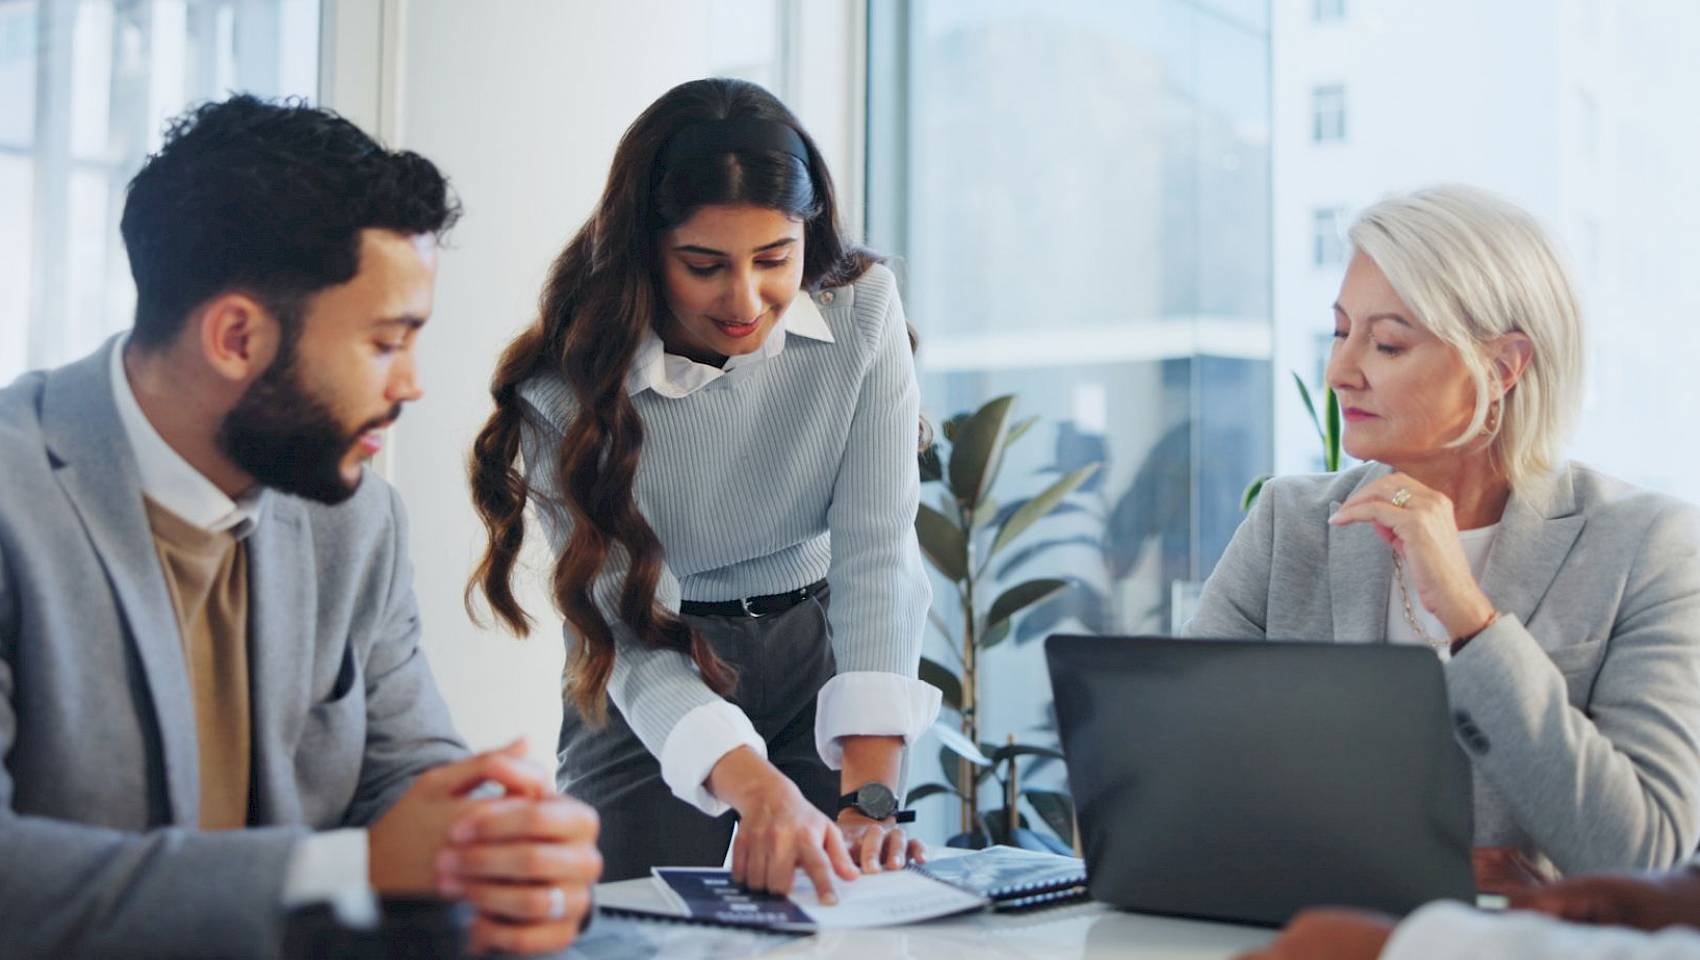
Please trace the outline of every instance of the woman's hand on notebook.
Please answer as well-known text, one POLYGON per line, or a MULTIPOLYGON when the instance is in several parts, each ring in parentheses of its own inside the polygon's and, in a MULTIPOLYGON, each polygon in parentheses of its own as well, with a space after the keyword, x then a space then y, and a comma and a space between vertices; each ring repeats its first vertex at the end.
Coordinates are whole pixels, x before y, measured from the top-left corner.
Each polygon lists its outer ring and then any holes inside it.
POLYGON ((860 875, 837 825, 805 798, 796 785, 773 765, 745 746, 723 756, 710 773, 709 790, 738 810, 740 820, 733 847, 731 878, 749 888, 789 895, 797 869, 802 868, 815 887, 819 901, 827 906, 837 902, 832 874, 848 882, 860 875))
POLYGON ((863 873, 876 873, 884 869, 895 870, 902 869, 909 862, 925 863, 925 846, 920 840, 906 837, 905 832, 891 820, 875 821, 852 809, 840 811, 837 822, 851 855, 863 873))

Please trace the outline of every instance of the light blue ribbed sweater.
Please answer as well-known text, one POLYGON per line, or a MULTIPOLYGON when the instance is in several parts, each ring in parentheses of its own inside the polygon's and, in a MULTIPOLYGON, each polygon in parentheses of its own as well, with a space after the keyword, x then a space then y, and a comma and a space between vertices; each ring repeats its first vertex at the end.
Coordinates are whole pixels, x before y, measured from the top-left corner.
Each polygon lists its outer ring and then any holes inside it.
MULTIPOLYGON (((660 539, 666 557, 657 600, 675 611, 681 600, 716 601, 784 592, 826 578, 832 589, 829 619, 838 672, 873 671, 916 677, 930 589, 913 527, 920 490, 915 456, 920 404, 906 323, 891 271, 875 265, 853 284, 814 295, 835 342, 791 335, 779 356, 736 369, 685 397, 672 400, 649 389, 632 396, 646 433, 635 489, 637 505, 660 539)), ((612 558, 596 587, 596 600, 614 625, 618 651, 608 695, 652 754, 660 756, 668 735, 687 712, 718 699, 683 653, 643 648, 615 617, 625 560, 612 558)), ((530 379, 518 389, 528 417, 522 445, 526 476, 535 493, 552 497, 558 488, 552 467, 562 434, 577 405, 565 378, 552 374, 530 379)), ((562 510, 542 505, 538 511, 546 537, 558 555, 571 530, 562 510)))

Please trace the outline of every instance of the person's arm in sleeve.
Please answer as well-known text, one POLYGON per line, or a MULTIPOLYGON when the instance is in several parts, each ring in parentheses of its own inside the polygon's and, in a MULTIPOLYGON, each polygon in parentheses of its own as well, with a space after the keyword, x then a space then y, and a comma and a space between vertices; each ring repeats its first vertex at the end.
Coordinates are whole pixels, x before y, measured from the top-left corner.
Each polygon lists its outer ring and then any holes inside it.
POLYGON ((1519 619, 1505 615, 1467 643, 1446 668, 1448 691, 1454 709, 1467 714, 1482 736, 1467 744, 1479 774, 1498 787, 1527 833, 1563 873, 1625 869, 1661 869, 1691 855, 1700 834, 1700 510, 1675 504, 1652 520, 1628 574, 1614 625, 1585 712, 1571 705, 1564 676, 1519 619))
MULTIPOLYGON (((308 830, 285 827, 216 832, 170 828, 134 833, 19 814, 13 808, 14 788, 10 765, 0 764, 0 956, 19 960, 89 956, 263 956, 275 952, 280 936, 279 909, 287 862, 308 830)), ((14 664, 18 655, 20 613, 0 551, 0 758, 10 758, 17 734, 14 664)))
POLYGON ((286 906, 328 899, 341 890, 365 887, 369 872, 367 826, 377 821, 424 771, 464 758, 468 753, 454 728, 420 645, 421 629, 413 583, 406 515, 397 492, 386 485, 384 502, 389 522, 384 550, 373 560, 371 596, 383 598, 371 644, 361 646, 367 730, 360 781, 343 821, 347 828, 313 834, 300 843, 290 859, 283 898, 286 906))
POLYGON ((1265 639, 1274 542, 1274 524, 1277 493, 1271 481, 1265 484, 1251 511, 1241 522, 1223 555, 1203 586, 1197 609, 1182 629, 1183 636, 1210 639, 1265 639))
POLYGON ((1454 902, 1438 902, 1419 909, 1398 925, 1381 956, 1381 960, 1540 960, 1563 957, 1567 960, 1689 960, 1700 955, 1700 931, 1676 926, 1653 934, 1619 927, 1586 926, 1562 922, 1539 914, 1523 912, 1500 914, 1484 913, 1454 902))
POLYGON ((370 825, 388 810, 413 781, 426 770, 465 758, 469 752, 457 733, 420 644, 422 631, 413 583, 406 516, 398 494, 386 486, 390 533, 384 554, 374 563, 383 579, 375 594, 382 597, 383 611, 363 660, 367 733, 359 787, 343 822, 351 826, 370 825))
POLYGON ((885 291, 890 299, 870 312, 877 322, 857 328, 868 357, 835 481, 827 518, 831 541, 829 620, 837 673, 819 692, 816 717, 816 746, 829 768, 844 767, 843 738, 853 736, 899 737, 907 747, 935 721, 941 701, 940 691, 916 677, 931 590, 914 527, 919 500, 919 393, 903 310, 894 284, 857 288, 858 300, 885 291))
MULTIPOLYGON (((744 745, 766 760, 766 743, 742 710, 707 687, 691 658, 679 651, 653 648, 641 643, 618 617, 619 598, 625 577, 625 560, 616 546, 592 587, 593 597, 611 627, 616 644, 616 655, 607 694, 639 739, 659 761, 663 779, 675 795, 710 816, 720 816, 731 807, 709 791, 706 781, 717 761, 744 745)), ((563 434, 532 407, 522 433, 522 455, 538 518, 553 556, 559 556, 571 538, 571 520, 553 499, 556 495, 551 468, 563 434)), ((657 587, 657 603, 676 613, 682 600, 677 576, 663 563, 657 587)), ((578 641, 569 624, 564 627, 564 638, 569 647, 578 641)))

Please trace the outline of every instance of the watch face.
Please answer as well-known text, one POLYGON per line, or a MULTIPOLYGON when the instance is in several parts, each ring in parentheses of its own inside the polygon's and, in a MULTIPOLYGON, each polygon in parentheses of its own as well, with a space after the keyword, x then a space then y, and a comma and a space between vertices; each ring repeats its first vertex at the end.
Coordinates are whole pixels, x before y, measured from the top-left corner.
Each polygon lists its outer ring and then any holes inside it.
POLYGON ((856 806, 864 815, 876 820, 882 820, 892 815, 896 808, 896 798, 890 788, 880 782, 871 782, 858 789, 856 797, 856 806))

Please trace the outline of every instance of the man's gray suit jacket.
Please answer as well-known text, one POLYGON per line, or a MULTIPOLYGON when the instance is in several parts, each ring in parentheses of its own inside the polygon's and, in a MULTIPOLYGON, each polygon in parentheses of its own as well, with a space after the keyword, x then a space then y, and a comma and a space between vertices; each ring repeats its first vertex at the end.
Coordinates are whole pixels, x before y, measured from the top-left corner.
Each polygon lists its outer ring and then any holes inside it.
POLYGON ((268 491, 249 539, 252 771, 249 830, 198 831, 198 754, 193 704, 178 625, 144 511, 137 467, 120 421, 108 373, 110 342, 92 356, 54 371, 28 374, 0 392, 0 795, 0 957, 271 956, 278 948, 278 910, 289 858, 298 841, 313 831, 372 824, 424 770, 465 755, 422 653, 402 509, 394 490, 369 471, 352 499, 333 508, 268 491))
MULTIPOLYGON (((1489 554, 1480 585, 1502 615, 1444 667, 1456 738, 1473 760, 1477 846, 1511 846, 1546 858, 1562 872, 1666 868, 1692 855, 1700 832, 1700 511, 1682 501, 1637 489, 1572 462, 1513 490, 1489 554)), ((1390 471, 1383 465, 1367 464, 1340 474, 1278 478, 1266 486, 1208 581, 1187 634, 1200 637, 1385 642, 1393 571, 1390 550, 1367 523, 1331 528, 1326 519, 1359 489, 1390 471)))

